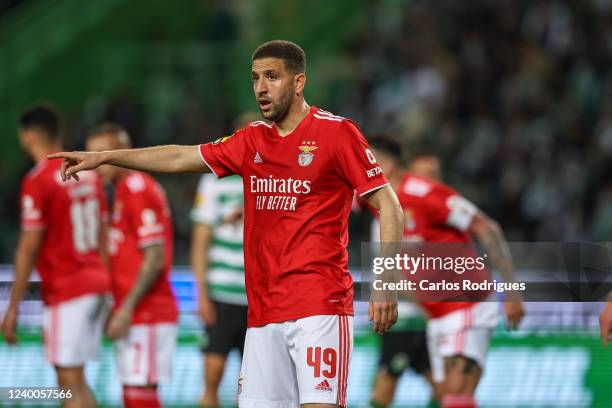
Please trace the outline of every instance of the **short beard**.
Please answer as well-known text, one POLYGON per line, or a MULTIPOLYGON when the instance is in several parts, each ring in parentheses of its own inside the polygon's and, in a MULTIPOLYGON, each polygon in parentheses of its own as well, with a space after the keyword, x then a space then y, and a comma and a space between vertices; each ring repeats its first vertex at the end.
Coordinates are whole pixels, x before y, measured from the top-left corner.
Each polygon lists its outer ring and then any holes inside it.
POLYGON ((286 92, 282 94, 278 101, 279 102, 274 103, 272 109, 267 113, 261 112, 262 116, 266 119, 273 122, 277 123, 283 120, 287 116, 292 104, 293 91, 291 89, 286 92))

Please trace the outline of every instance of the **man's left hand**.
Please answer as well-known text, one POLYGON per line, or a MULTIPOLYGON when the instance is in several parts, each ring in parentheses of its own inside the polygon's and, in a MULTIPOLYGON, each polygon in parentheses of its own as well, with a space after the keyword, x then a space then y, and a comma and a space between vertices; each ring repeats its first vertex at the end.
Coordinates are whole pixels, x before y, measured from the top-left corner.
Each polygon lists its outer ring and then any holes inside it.
POLYGON ((131 313, 124 309, 120 308, 112 314, 107 326, 107 335, 111 340, 115 340, 126 336, 129 330, 129 327, 131 323, 131 313))
POLYGON ((379 334, 383 334, 390 329, 397 320, 398 316, 398 308, 396 300, 382 301, 370 300, 368 314, 369 320, 373 322, 373 330, 379 334))

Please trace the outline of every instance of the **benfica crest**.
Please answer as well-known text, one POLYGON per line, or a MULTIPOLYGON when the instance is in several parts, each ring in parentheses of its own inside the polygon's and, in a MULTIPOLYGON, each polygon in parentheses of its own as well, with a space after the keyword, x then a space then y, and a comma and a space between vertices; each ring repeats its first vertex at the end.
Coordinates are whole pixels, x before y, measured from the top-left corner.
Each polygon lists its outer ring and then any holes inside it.
POLYGON ((314 154, 311 152, 319 148, 316 146, 308 145, 315 142, 306 142, 307 145, 297 146, 302 152, 298 154, 298 164, 303 167, 308 166, 311 164, 314 158, 314 154))

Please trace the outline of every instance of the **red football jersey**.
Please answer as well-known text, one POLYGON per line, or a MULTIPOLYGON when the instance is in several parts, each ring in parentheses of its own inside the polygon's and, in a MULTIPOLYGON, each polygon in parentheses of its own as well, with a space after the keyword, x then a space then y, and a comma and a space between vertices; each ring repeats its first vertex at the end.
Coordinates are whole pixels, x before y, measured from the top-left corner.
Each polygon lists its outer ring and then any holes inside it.
POLYGON ((245 274, 248 303, 248 326, 252 327, 317 315, 353 315, 353 282, 348 270, 348 221, 354 189, 361 196, 388 184, 365 139, 355 124, 349 120, 328 113, 313 106, 294 131, 284 137, 279 136, 275 126, 259 121, 251 123, 228 138, 199 146, 203 159, 214 173, 220 177, 236 174, 243 176, 245 213, 244 222, 245 274))
POLYGON ((119 307, 137 280, 143 259, 143 248, 160 243, 164 248, 164 262, 161 276, 147 294, 142 297, 136 307, 132 319, 132 323, 156 323, 177 321, 178 315, 177 303, 169 281, 169 277, 173 254, 173 236, 171 214, 164 190, 152 177, 144 173, 132 171, 117 183, 109 239, 109 249, 112 283, 112 291, 115 307, 119 307))
MULTIPOLYGON (((477 208, 447 185, 408 173, 403 176, 398 195, 404 214, 404 242, 442 243, 462 243, 469 244, 473 241, 468 229, 477 212, 477 208)), ((421 303, 431 317, 440 317, 453 311, 473 306, 474 302, 431 302, 427 301, 421 303)), ((446 249, 454 256, 458 255, 476 257, 476 252, 472 245, 462 246, 450 246, 446 249)), ((471 269, 466 277, 473 281, 483 281, 489 277, 489 272, 485 269, 481 271, 471 269)), ((428 253, 437 252, 438 248, 433 247, 428 253)), ((435 255, 440 255, 445 251, 445 247, 440 247, 441 253, 435 255)))
POLYGON ((61 160, 42 160, 23 179, 20 197, 21 207, 21 229, 26 230, 44 230, 44 237, 37 261, 36 267, 41 278, 42 299, 45 304, 52 305, 89 293, 102 293, 108 291, 110 283, 109 275, 99 255, 100 221, 109 218, 101 181, 95 172, 91 171, 80 173, 80 181, 71 180, 63 183, 60 174, 61 160))

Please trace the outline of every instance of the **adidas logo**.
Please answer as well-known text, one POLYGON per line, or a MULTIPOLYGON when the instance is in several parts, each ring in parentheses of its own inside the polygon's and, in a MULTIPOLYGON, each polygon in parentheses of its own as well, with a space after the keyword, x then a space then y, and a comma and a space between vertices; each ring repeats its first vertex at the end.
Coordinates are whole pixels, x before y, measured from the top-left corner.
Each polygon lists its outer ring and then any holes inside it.
POLYGON ((263 163, 263 161, 259 153, 260 152, 256 152, 254 159, 254 163, 263 163))
POLYGON ((332 390, 331 386, 330 385, 327 380, 324 380, 315 387, 316 390, 327 391, 331 392, 332 390))

